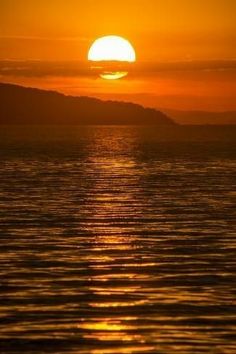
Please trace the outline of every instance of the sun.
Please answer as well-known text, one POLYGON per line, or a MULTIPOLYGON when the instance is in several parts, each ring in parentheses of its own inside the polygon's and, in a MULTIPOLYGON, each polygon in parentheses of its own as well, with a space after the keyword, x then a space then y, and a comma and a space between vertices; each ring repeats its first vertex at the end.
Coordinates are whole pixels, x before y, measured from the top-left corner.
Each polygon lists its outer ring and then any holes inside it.
POLYGON ((95 61, 120 61, 135 62, 136 56, 134 49, 128 40, 118 36, 106 36, 98 39, 93 43, 88 53, 88 60, 95 61))
POLYGON ((118 79, 127 75, 128 72, 120 70, 121 64, 126 63, 134 63, 136 60, 136 54, 134 49, 130 42, 126 39, 119 36, 112 35, 108 36, 102 37, 94 41, 88 52, 88 60, 92 62, 99 62, 103 62, 101 68, 105 69, 100 74, 102 78, 111 80, 118 79), (110 70, 105 70, 110 66, 106 64, 110 62, 112 64, 110 70))

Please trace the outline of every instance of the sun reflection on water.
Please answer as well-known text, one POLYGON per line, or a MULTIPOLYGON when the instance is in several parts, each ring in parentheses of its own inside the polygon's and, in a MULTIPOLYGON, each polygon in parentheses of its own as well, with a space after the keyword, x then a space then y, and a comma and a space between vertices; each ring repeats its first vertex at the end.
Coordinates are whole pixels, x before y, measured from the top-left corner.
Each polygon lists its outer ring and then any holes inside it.
POLYGON ((48 145, 44 140, 42 146, 31 146, 29 157, 24 149, 21 156, 14 156, 2 162, 0 172, 2 217, 1 230, 0 274, 2 281, 1 291, 7 299, 0 306, 3 321, 0 326, 0 336, 9 347, 12 343, 24 353, 35 352, 39 347, 44 352, 92 354, 173 353, 188 354, 197 352, 222 351, 233 354, 233 311, 232 266, 234 262, 234 234, 231 226, 234 196, 232 189, 235 163, 216 159, 209 162, 204 156, 194 160, 191 147, 187 145, 184 159, 175 153, 179 145, 164 145, 152 142, 140 143, 136 128, 90 128, 79 138, 79 143, 58 142, 48 145))

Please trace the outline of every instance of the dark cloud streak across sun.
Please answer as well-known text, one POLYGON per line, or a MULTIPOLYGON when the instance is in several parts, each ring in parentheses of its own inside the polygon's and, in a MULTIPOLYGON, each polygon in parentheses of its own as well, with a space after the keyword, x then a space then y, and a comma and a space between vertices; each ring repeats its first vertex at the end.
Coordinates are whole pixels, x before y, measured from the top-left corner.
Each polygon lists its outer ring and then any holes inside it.
MULTIPOLYGON (((32 61, 24 60, 26 61, 2 60, 0 63, 0 73, 1 77, 13 76, 36 77, 53 76, 78 77, 97 78, 97 68, 99 72, 99 67, 108 66, 114 69, 117 65, 116 63, 105 64, 103 63, 87 63, 75 61, 57 62, 47 61, 49 62, 37 61, 32 61)), ((128 70, 130 75, 125 79, 128 80, 132 78, 136 79, 140 78, 144 79, 150 77, 157 77, 161 74, 171 72, 173 73, 184 72, 194 73, 199 72, 227 72, 236 73, 236 60, 216 60, 214 61, 182 61, 168 62, 160 63, 162 62, 153 63, 147 62, 131 64, 117 64, 118 66, 128 70)))

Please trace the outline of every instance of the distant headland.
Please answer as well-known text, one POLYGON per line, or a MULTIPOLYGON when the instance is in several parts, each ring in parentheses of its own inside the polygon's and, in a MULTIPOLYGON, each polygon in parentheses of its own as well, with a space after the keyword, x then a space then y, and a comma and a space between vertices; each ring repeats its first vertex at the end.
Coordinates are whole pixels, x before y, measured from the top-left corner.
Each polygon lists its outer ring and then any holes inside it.
POLYGON ((66 96, 60 93, 52 91, 48 91, 32 88, 28 88, 11 84, 0 83, 0 124, 19 125, 48 125, 141 125, 147 125, 170 126, 177 125, 174 121, 165 114, 160 111, 150 108, 145 108, 138 104, 114 101, 103 101, 95 98, 83 97, 66 96))

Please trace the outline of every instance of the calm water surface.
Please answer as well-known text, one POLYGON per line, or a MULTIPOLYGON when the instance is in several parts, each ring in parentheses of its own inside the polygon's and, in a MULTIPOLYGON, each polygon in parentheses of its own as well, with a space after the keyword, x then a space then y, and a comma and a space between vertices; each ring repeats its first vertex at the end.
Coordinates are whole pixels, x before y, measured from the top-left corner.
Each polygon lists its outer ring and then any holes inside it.
POLYGON ((5 128, 1 132, 0 153, 0 228, 1 232, 0 251, 1 302, 0 353, 79 353, 84 354, 153 353, 157 354, 218 353, 235 353, 236 306, 235 301, 235 258, 236 234, 235 215, 236 193, 236 143, 226 135, 222 140, 203 135, 199 142, 187 133, 185 137, 172 133, 166 138, 152 128, 119 127, 57 128, 5 128))

